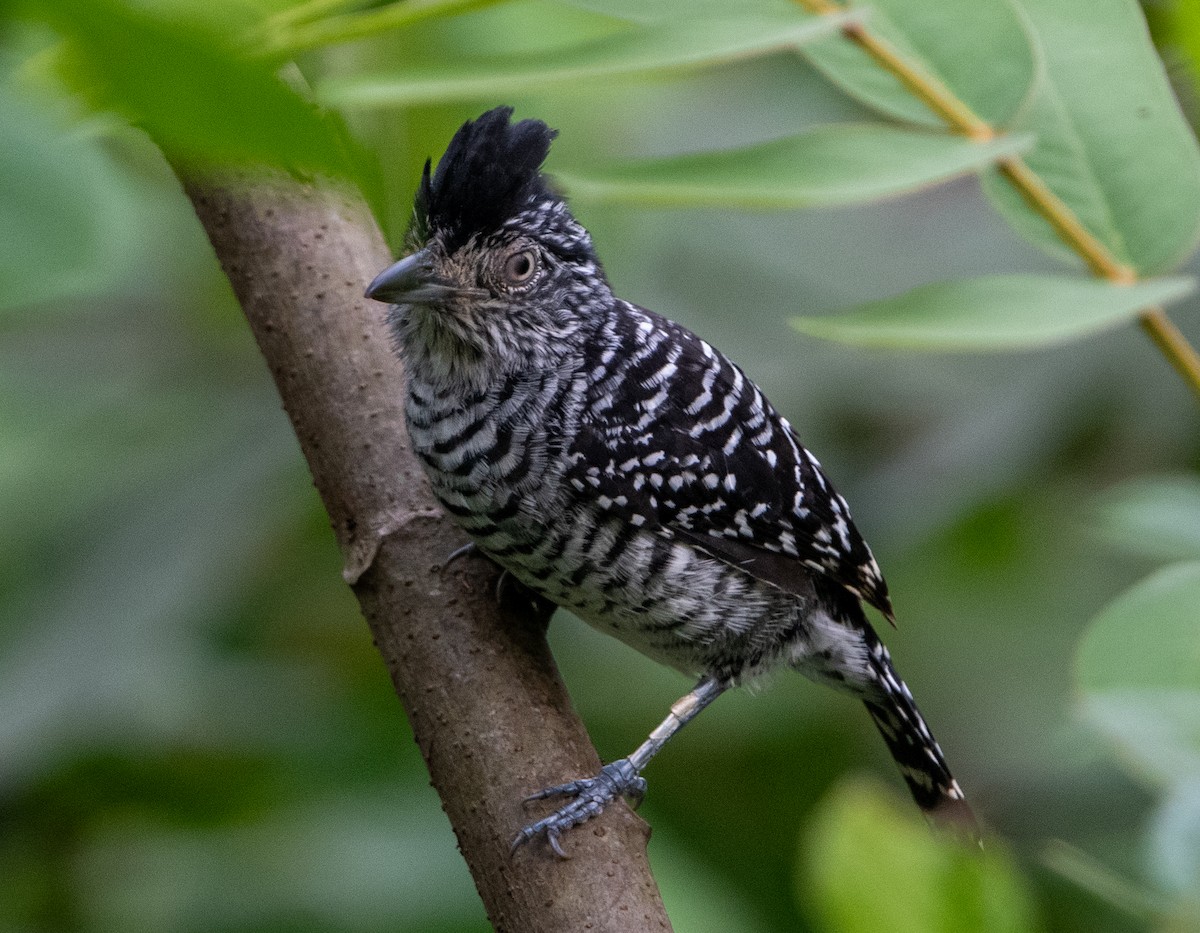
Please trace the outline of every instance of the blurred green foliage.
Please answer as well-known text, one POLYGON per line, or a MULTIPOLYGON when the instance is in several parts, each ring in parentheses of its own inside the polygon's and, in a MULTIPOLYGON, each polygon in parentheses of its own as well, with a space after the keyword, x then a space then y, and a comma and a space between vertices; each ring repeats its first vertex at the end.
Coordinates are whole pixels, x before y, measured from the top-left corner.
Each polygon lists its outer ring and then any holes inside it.
MULTIPOLYGON (((880 783, 898 784, 881 744, 855 705, 795 677, 722 699, 650 769, 651 856, 677 930, 1200 930, 1200 591, 1200 418, 1184 387, 1129 321, 1140 300, 1182 293, 1175 280, 1149 281, 1135 299, 1068 272, 1080 265, 994 173, 963 178, 1017 147, 1118 256, 1146 272, 1167 271, 1192 249, 1200 216, 1200 161, 1131 1, 879 0, 870 24, 1009 135, 985 151, 938 132, 904 88, 786 0, 677 3, 670 0, 403 0, 21 0, 0 12, 0 722, 0 931, 487 930, 487 924, 368 634, 340 577, 337 553, 264 367, 167 161, 270 161, 298 172, 337 171, 362 183, 392 241, 400 242, 418 170, 463 120, 501 102, 562 130, 552 155, 621 295, 680 319, 743 362, 836 477, 888 575, 903 627, 889 641, 970 797, 999 837, 982 857, 930 836, 880 783), (1113 329, 1051 349, 988 355, 906 355, 804 338, 788 322, 886 300, 957 345, 1013 306, 1003 334, 1041 329, 1079 339, 1103 318, 1113 329), (960 308, 915 302, 934 281, 960 308), (833 176, 838 198, 804 194, 833 176)), ((678 677, 562 615, 551 632, 563 673, 605 759, 628 752, 686 686, 678 677)), ((1158 4, 1155 34, 1184 60, 1199 46, 1193 7, 1158 4)), ((1200 341, 1195 297, 1172 312, 1194 344, 1200 341)))
POLYGON ((1031 933, 1038 928, 1028 896, 998 840, 992 840, 984 853, 953 839, 935 835, 910 808, 900 810, 896 801, 869 784, 849 782, 832 793, 818 811, 805 846, 806 855, 801 864, 800 897, 824 923, 825 928, 850 933, 868 933, 884 929, 902 933, 951 933, 975 929, 981 933, 1031 933))

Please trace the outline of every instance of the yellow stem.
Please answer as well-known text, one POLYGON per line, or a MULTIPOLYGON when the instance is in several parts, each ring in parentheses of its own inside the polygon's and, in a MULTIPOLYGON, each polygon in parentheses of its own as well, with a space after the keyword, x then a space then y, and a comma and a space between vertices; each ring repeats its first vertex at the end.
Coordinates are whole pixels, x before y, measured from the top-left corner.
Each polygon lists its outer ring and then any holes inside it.
POLYGON ((1200 355, 1161 308, 1146 308, 1139 316, 1139 324, 1163 354, 1185 380, 1197 395, 1200 395, 1200 355))
POLYGON ((1128 266, 1117 261, 1103 244, 1086 228, 1072 211, 1032 169, 1019 157, 1002 158, 998 163, 998 169, 1024 197, 1028 203, 1048 221, 1062 240, 1081 256, 1096 275, 1120 284, 1131 284, 1137 280, 1135 271, 1128 266))
MULTIPOLYGON (((951 127, 970 138, 985 142, 995 137, 994 129, 978 116, 941 83, 909 61, 890 43, 869 31, 863 22, 853 22, 842 28, 843 35, 860 46, 879 64, 891 73, 951 127)), ((798 0, 801 4, 812 12, 821 15, 833 15, 845 12, 845 8, 831 0, 798 0)))
POLYGON ((868 31, 863 23, 852 23, 843 28, 844 35, 858 44, 886 69, 890 71, 946 123, 969 138, 981 142, 991 141, 996 134, 993 128, 973 112, 966 104, 955 97, 944 85, 906 61, 891 44, 868 31))
MULTIPOLYGON (((1052 227, 1061 239, 1085 261, 1094 274, 1118 284, 1133 284, 1137 279, 1135 271, 1117 259, 1084 225, 1064 201, 1055 194, 1046 182, 1019 157, 1008 157, 998 161, 998 170, 1052 227)), ((891 73, 952 129, 972 139, 984 141, 994 138, 996 131, 943 84, 909 61, 887 41, 873 34, 860 21, 843 27, 843 34, 862 48, 882 67, 891 73)), ((1149 308, 1139 314, 1139 324, 1167 359, 1180 373, 1196 393, 1200 396, 1200 355, 1160 308, 1149 308)), ((808 11, 821 15, 844 13, 846 8, 832 0, 798 0, 808 11)))

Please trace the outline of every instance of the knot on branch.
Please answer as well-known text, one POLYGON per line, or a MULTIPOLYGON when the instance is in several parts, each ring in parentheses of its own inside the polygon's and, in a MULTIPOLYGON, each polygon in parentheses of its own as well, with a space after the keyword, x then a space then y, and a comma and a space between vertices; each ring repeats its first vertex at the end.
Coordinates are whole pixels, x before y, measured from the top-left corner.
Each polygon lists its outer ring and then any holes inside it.
POLYGON ((384 541, 390 536, 404 530, 415 522, 440 520, 443 513, 438 509, 403 509, 384 515, 381 521, 369 525, 364 529, 350 534, 342 575, 346 583, 352 586, 356 584, 374 563, 384 541))

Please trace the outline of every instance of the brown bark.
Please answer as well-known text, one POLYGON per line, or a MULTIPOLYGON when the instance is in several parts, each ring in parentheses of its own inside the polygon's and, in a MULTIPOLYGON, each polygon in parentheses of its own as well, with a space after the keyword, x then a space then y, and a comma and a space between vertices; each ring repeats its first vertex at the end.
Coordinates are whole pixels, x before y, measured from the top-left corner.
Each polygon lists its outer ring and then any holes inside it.
POLYGON ((392 677, 492 924, 502 932, 670 930, 646 857, 647 827, 620 805, 565 838, 571 860, 557 860, 541 842, 509 855, 509 843, 528 816, 520 800, 539 787, 594 773, 600 764, 563 686, 543 636, 545 621, 501 613, 493 596, 497 570, 480 558, 466 558, 443 570, 436 565, 466 539, 438 511, 407 441, 402 415, 403 377, 383 323, 384 307, 361 297, 365 286, 392 258, 369 212, 357 196, 280 177, 192 179, 184 184, 268 363, 345 557, 347 582, 352 586, 392 677))

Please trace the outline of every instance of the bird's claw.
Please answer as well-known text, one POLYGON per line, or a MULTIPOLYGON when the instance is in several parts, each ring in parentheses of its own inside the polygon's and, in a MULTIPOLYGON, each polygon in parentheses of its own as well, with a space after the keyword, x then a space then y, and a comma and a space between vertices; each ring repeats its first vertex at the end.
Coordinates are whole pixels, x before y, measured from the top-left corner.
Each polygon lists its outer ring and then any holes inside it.
MULTIPOLYGON (((496 581, 494 596, 497 604, 504 608, 521 613, 532 613, 533 617, 543 619, 543 625, 547 623, 555 608, 555 604, 515 578, 507 569, 503 569, 496 581)), ((455 562, 466 557, 481 557, 491 560, 474 542, 470 542, 452 551, 439 565, 434 566, 435 572, 444 572, 455 562)))
POLYGON ((475 555, 479 550, 477 546, 473 541, 468 543, 452 551, 437 568, 442 571, 446 570, 451 564, 464 557, 475 555))
POLYGON ((573 798, 549 816, 524 827, 512 842, 511 851, 543 834, 549 846, 561 858, 568 858, 559 841, 564 832, 602 813, 607 806, 619 797, 628 797, 636 808, 641 803, 646 791, 646 783, 628 759, 619 759, 603 767, 598 775, 543 789, 525 798, 525 803, 558 797, 573 798))
MULTIPOLYGON (((526 589, 523 585, 516 581, 507 569, 503 569, 495 585, 495 598, 497 603, 503 603, 507 594, 511 591, 526 589)), ((465 557, 485 556, 475 542, 468 542, 450 553, 438 567, 439 570, 444 571, 453 563, 465 557)))

